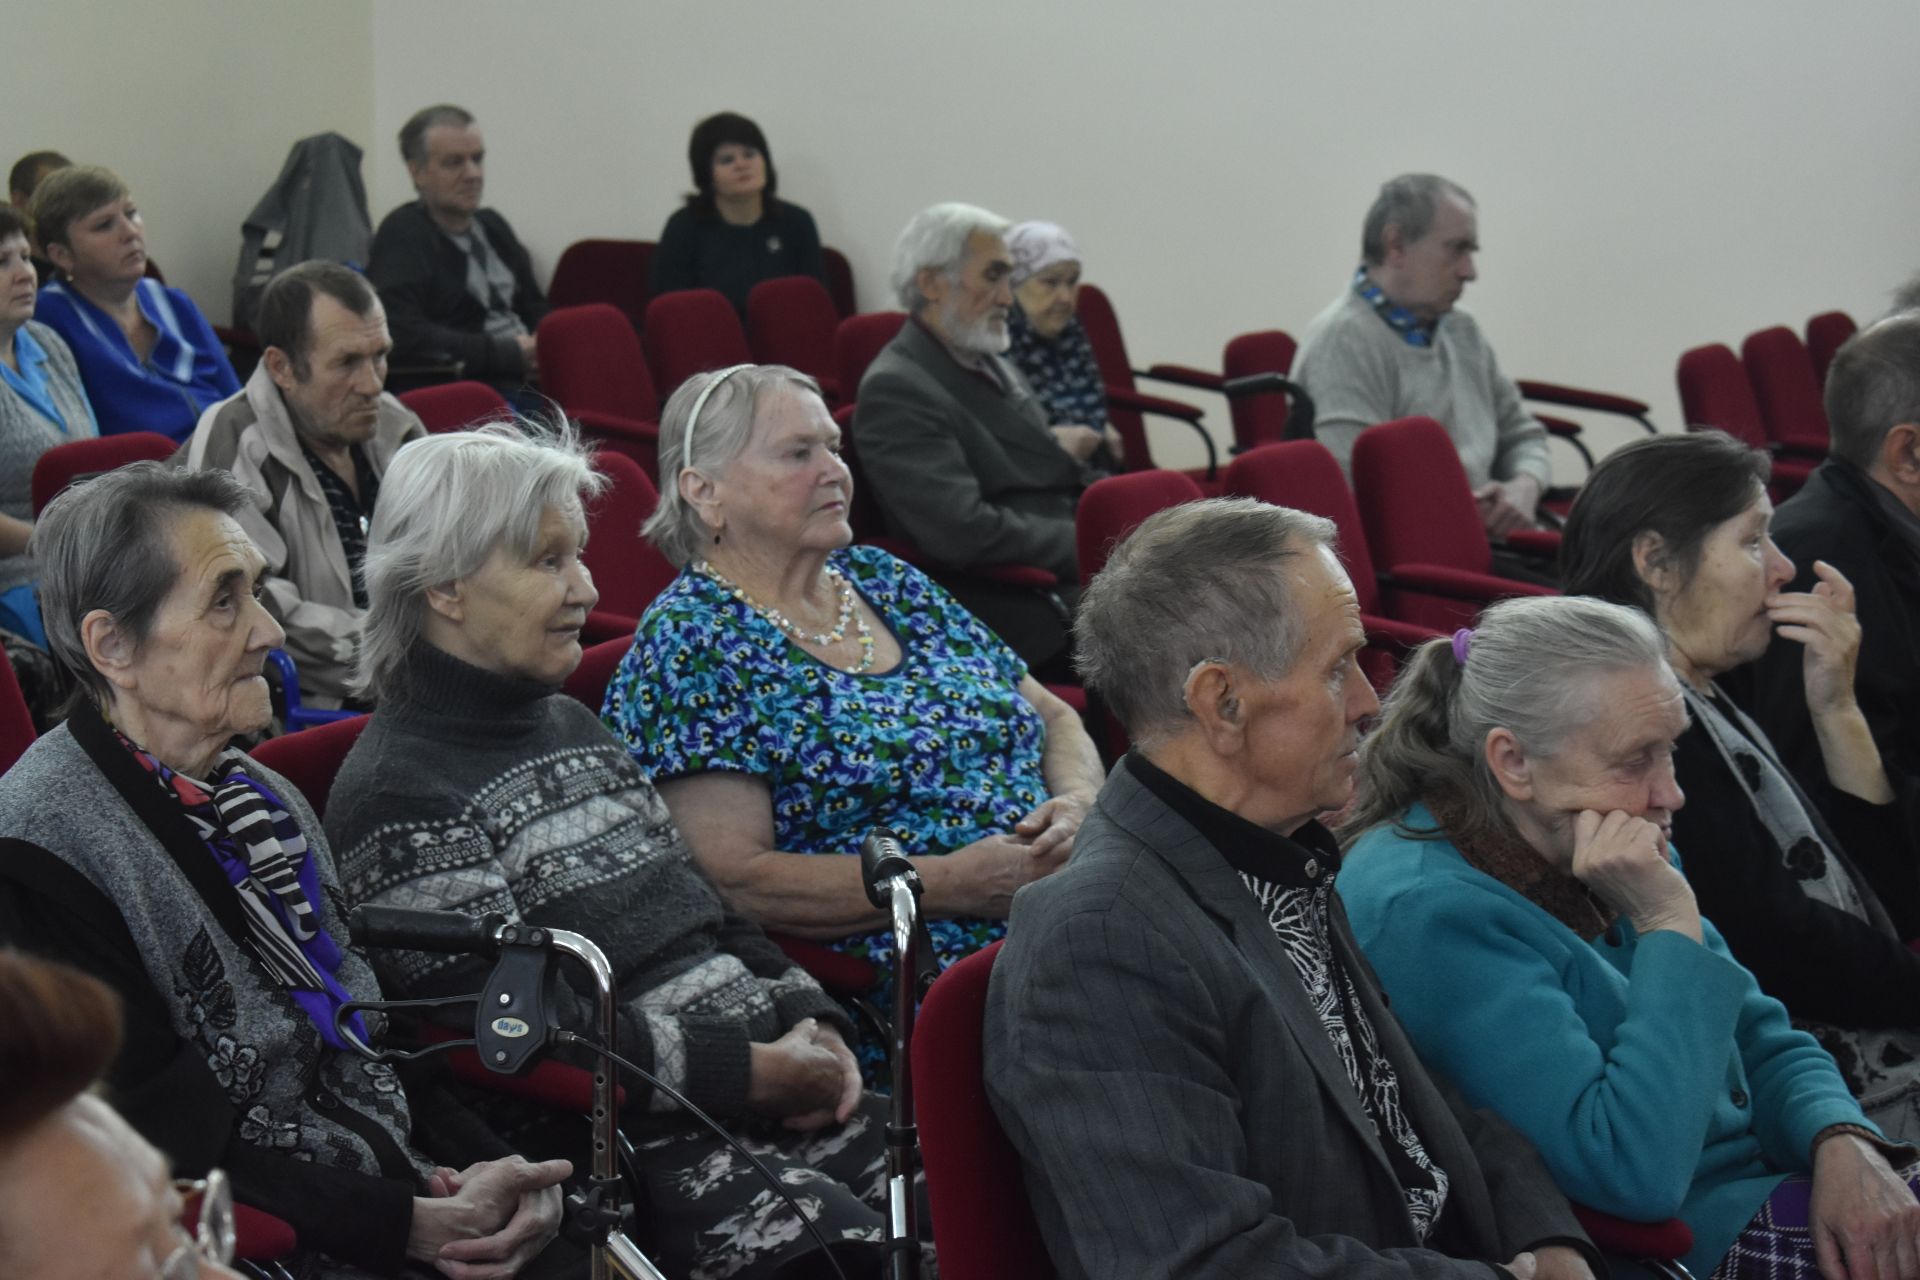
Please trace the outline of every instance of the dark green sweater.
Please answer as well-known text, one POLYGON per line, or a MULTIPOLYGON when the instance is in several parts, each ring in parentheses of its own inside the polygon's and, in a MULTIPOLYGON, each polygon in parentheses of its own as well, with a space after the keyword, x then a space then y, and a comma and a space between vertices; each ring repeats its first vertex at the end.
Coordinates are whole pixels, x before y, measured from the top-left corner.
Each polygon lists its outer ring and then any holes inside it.
MULTIPOLYGON (((839 1007, 752 924, 725 909, 716 889, 697 868, 657 792, 590 709, 547 686, 485 672, 422 642, 410 656, 405 690, 387 697, 345 762, 331 793, 326 825, 348 901, 490 913, 581 933, 605 949, 621 991, 620 1050, 712 1113, 731 1116, 745 1110, 751 1042, 771 1042, 799 1020, 815 1016, 850 1031, 839 1007)), ((407 951, 374 951, 375 970, 391 998, 477 992, 490 966, 485 960, 407 951)), ((590 1002, 577 987, 559 1009, 564 1026, 591 1032, 590 1002)), ((652 1110, 672 1108, 664 1097, 652 1095, 652 1110)))

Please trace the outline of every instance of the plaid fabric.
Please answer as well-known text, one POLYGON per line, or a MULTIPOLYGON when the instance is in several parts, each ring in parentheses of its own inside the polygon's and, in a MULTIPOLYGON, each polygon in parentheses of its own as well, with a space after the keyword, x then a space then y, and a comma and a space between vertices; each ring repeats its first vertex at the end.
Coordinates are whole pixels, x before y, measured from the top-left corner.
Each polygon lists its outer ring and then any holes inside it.
MULTIPOLYGON (((1810 1224, 1811 1176, 1794 1175, 1781 1182, 1735 1241, 1712 1274, 1711 1280, 1821 1280, 1810 1224)), ((1920 1165, 1912 1165, 1899 1171, 1910 1187, 1920 1193, 1920 1165)))

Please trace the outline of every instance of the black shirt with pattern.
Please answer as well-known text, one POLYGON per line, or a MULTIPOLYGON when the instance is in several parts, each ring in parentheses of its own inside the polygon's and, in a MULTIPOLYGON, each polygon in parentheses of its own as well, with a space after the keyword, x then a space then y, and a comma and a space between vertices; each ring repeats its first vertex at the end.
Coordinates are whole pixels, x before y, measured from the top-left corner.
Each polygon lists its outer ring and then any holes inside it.
POLYGON ((1447 1200, 1448 1176, 1427 1153, 1401 1103, 1398 1077, 1359 1001, 1353 982, 1333 946, 1328 910, 1340 854, 1332 833, 1318 821, 1309 821, 1288 836, 1263 828, 1209 801, 1136 753, 1128 757, 1128 770, 1222 854, 1256 898, 1299 977, 1356 1095, 1373 1125, 1403 1193, 1416 1234, 1423 1243, 1431 1239, 1447 1200))
POLYGON ((360 445, 354 444, 349 449, 355 471, 357 493, 302 440, 302 451, 324 494, 349 567, 354 605, 363 610, 369 606, 364 580, 364 562, 368 533, 378 496, 379 480, 360 445))

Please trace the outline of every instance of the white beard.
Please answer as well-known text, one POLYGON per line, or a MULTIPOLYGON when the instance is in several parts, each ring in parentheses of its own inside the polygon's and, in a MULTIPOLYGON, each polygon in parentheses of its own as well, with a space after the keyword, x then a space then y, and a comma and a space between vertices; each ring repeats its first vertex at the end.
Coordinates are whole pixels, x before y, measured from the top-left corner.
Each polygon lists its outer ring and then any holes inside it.
POLYGON ((957 351, 975 355, 994 355, 1004 353, 1010 346, 1010 334, 1004 313, 990 311, 970 321, 962 322, 953 314, 957 307, 950 301, 940 307, 940 327, 948 344, 957 351))

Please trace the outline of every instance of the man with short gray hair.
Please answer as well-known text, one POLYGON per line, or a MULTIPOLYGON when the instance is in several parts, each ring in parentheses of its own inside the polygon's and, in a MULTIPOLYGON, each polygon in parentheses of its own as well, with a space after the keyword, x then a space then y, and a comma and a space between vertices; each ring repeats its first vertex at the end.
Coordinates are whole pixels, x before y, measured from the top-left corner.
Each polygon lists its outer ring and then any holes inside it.
POLYGON ((1081 598, 1074 661, 1135 742, 1101 791, 1065 868, 1015 894, 1006 942, 989 984, 984 1051, 986 1092, 1022 1160, 1041 1233, 1062 1280, 1128 1275, 1485 1277, 1494 1262, 1521 1280, 1590 1280, 1595 1254, 1530 1145, 1495 1116, 1476 1113, 1425 1073, 1360 954, 1333 889, 1340 851, 1318 815, 1344 807, 1353 792, 1359 726, 1379 705, 1355 659, 1365 642, 1357 600, 1333 548, 1329 521, 1240 498, 1186 504, 1152 516, 1121 544, 1081 598))
MULTIPOLYGON (((1820 590, 1812 565, 1824 560, 1851 583, 1861 639, 1852 689, 1905 813, 1920 805, 1920 311, 1904 311, 1886 317, 1848 339, 1830 365, 1824 396, 1831 437, 1829 456, 1773 518, 1769 533, 1798 571, 1787 592, 1820 590)), ((1804 787, 1818 795, 1829 791, 1825 760, 1808 703, 1804 645, 1777 639, 1752 669, 1751 710, 1804 787)), ((1871 848, 1883 840, 1848 842, 1871 848)))
POLYGON ((1292 373, 1316 405, 1315 433, 1348 471, 1354 438, 1372 425, 1409 416, 1430 416, 1442 424, 1454 440, 1487 530, 1496 537, 1534 523, 1538 501, 1551 481, 1551 466, 1545 428, 1525 409, 1515 383, 1503 373, 1472 315, 1456 307, 1465 285, 1476 278, 1477 210, 1465 189, 1435 174, 1406 174, 1384 183, 1363 224, 1363 260, 1347 290, 1310 323, 1292 373))
POLYGON ((357 649, 367 604, 362 564, 381 482, 396 450, 426 433, 421 420, 383 388, 391 344, 383 307, 367 280, 339 263, 314 260, 276 274, 262 293, 254 321, 265 353, 244 389, 205 411, 184 451, 187 467, 230 470, 253 493, 252 503, 235 517, 268 561, 262 587, 268 608, 287 632, 285 648, 297 663, 304 702, 320 708, 339 708, 350 696, 357 649))
POLYGON ((414 375, 415 382, 465 378, 489 382, 512 396, 537 374, 535 331, 549 306, 532 273, 530 259, 507 220, 495 210, 483 207, 486 141, 472 114, 457 106, 439 103, 416 112, 400 130, 398 145, 419 198, 387 214, 375 234, 368 269, 391 319, 398 365, 409 367, 446 366, 448 375, 414 375))
MULTIPOLYGON (((1007 220, 975 206, 945 202, 912 218, 897 242, 890 282, 910 319, 870 366, 858 389, 852 432, 861 468, 892 533, 915 544, 934 566, 949 570, 1022 563, 1053 572, 1069 597, 1078 583, 1073 520, 1079 495, 1093 476, 1085 462, 1100 439, 1087 427, 1050 427, 1047 412, 1005 353, 1009 342, 1008 316, 1013 304, 1007 220)), ((1033 666, 1059 659, 1067 634, 1052 606, 1035 594, 943 575, 950 590, 1033 666)))

